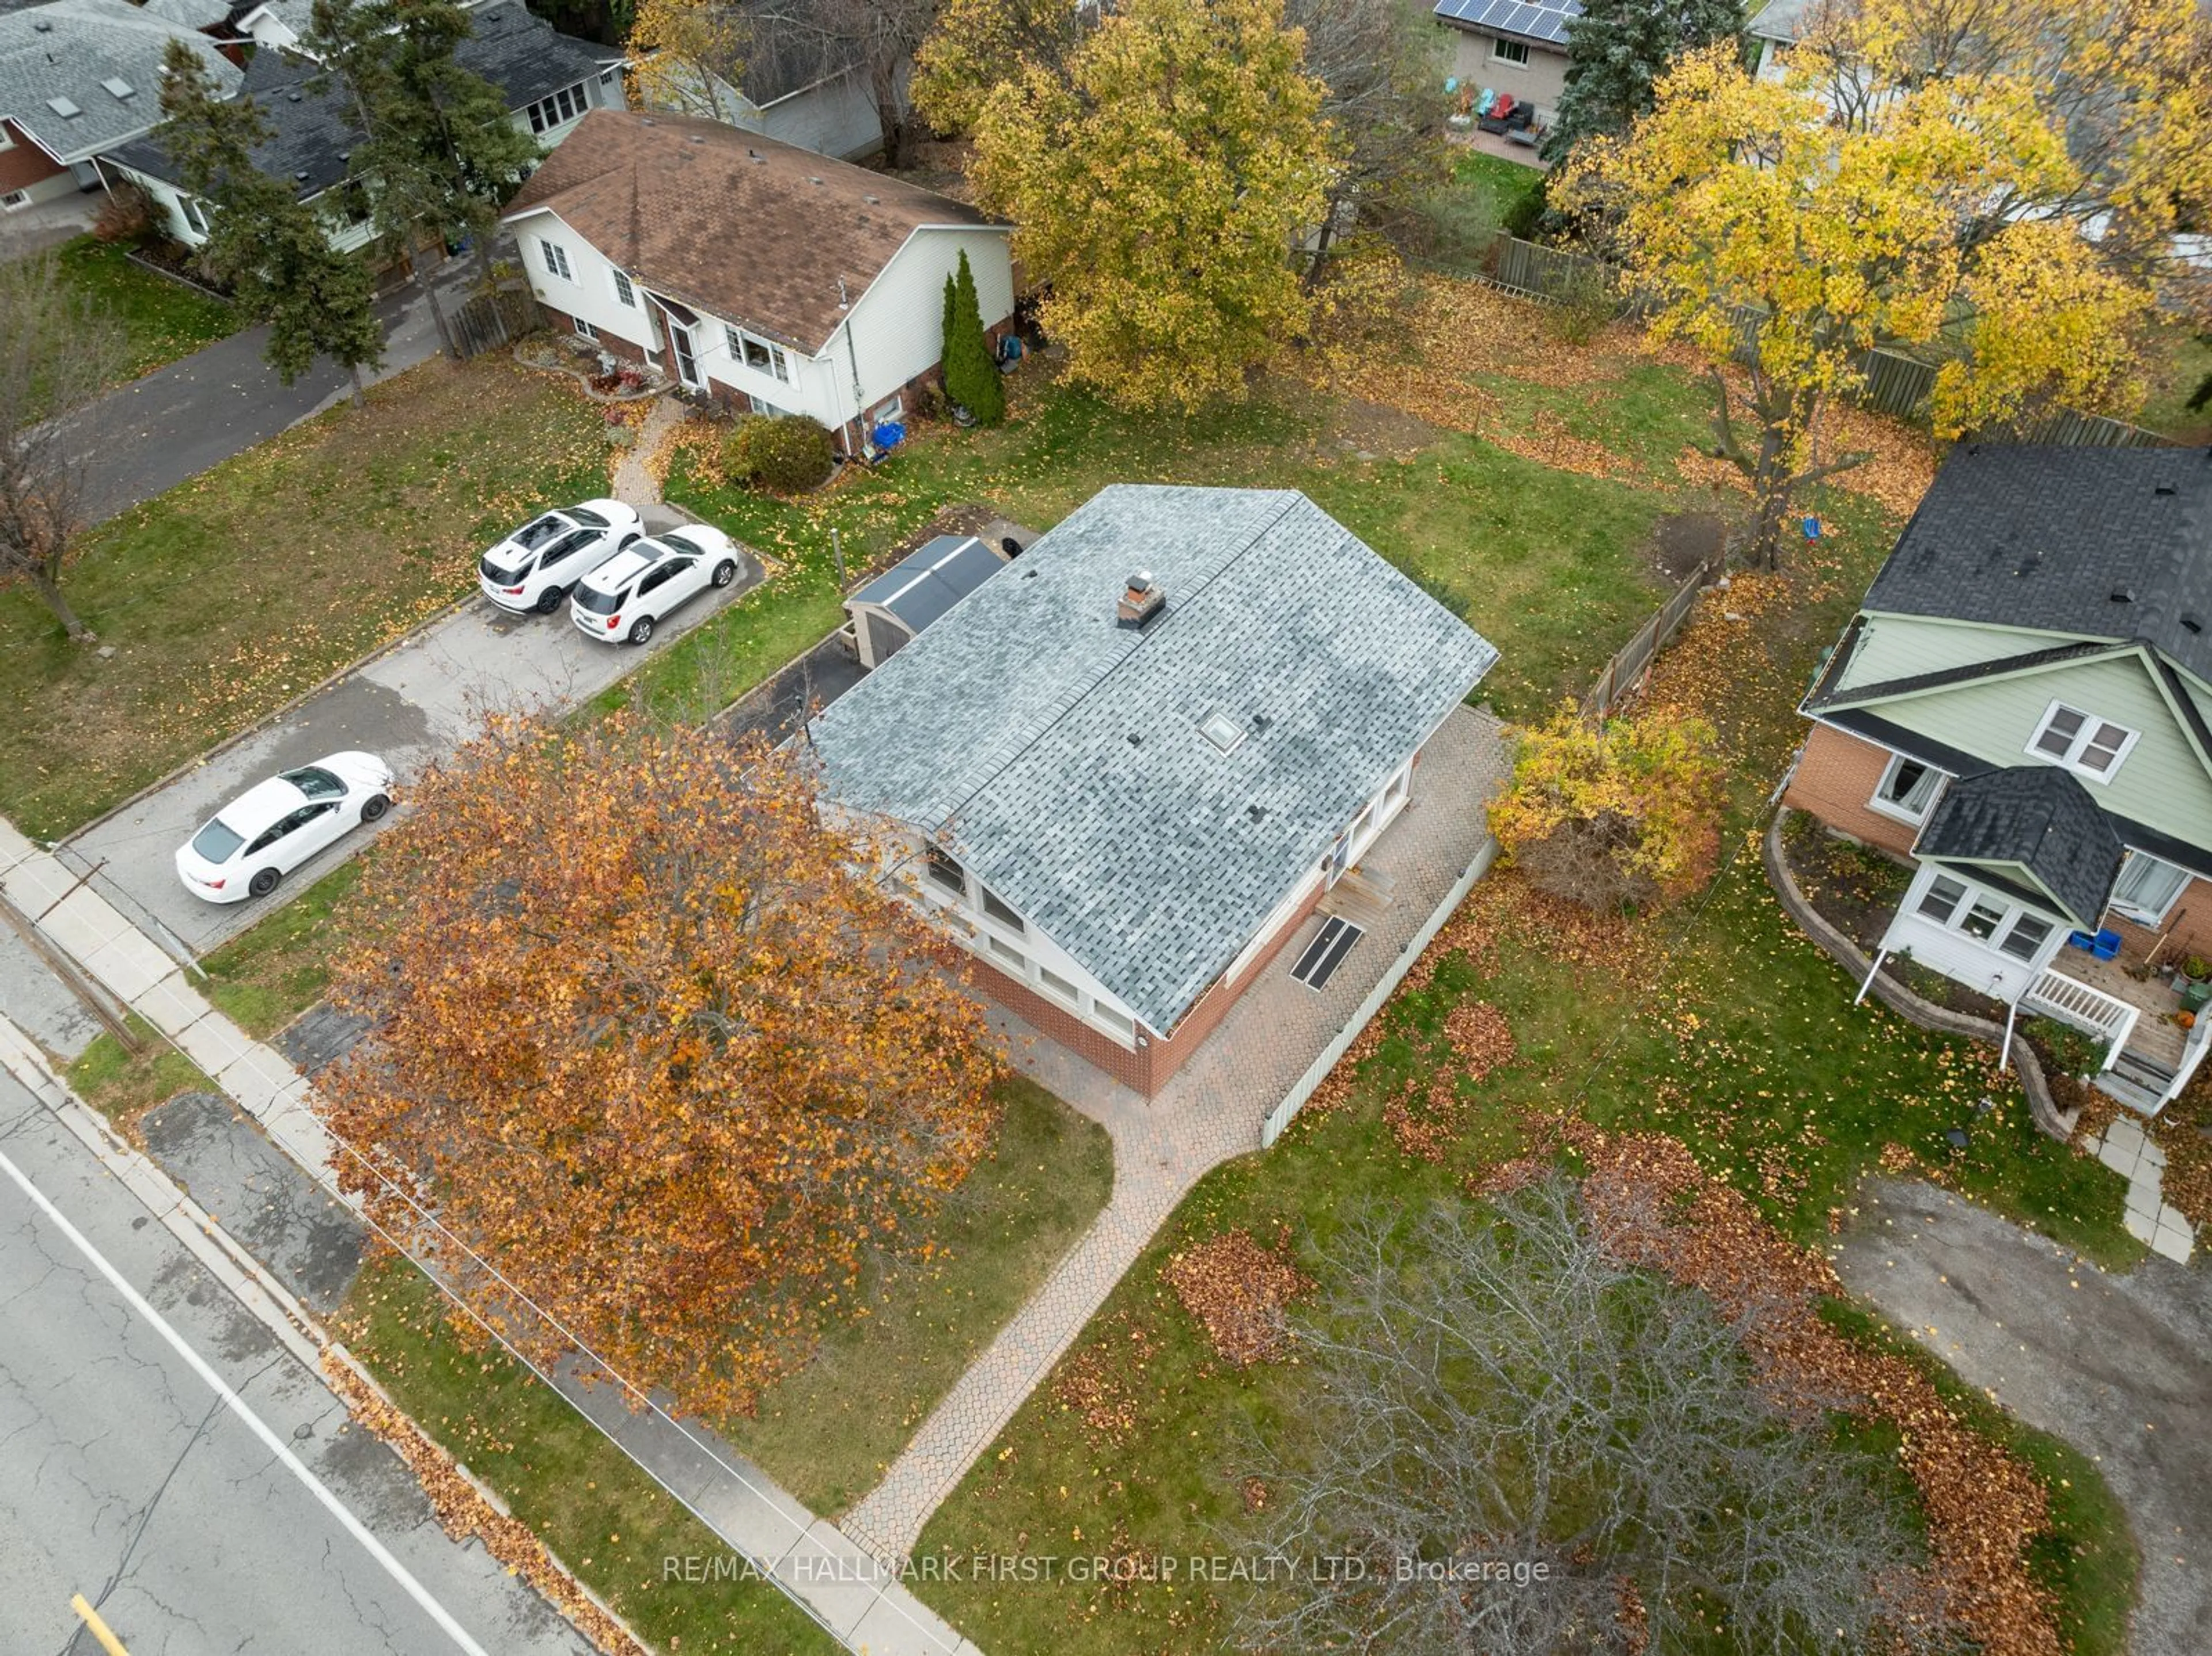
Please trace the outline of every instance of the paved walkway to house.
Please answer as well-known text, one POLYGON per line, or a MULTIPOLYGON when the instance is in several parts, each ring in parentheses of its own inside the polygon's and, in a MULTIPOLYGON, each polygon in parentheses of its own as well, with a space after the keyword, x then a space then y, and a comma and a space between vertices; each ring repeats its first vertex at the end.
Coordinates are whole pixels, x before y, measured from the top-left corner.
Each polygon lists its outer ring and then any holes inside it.
POLYGON ((2154 1257, 2125 1275, 2110 1274, 2002 1217, 1925 1183, 1875 1180, 1861 1192, 1861 1217, 1837 1248, 1836 1266, 1845 1285, 2018 1417, 2069 1442, 2095 1460, 2128 1512, 2142 1555, 2140 1594, 2128 1647, 2137 1656, 2198 1656, 2212 1648, 2212 1275, 2154 1257))
MULTIPOLYGON (((730 1547, 785 1590, 848 1647, 872 1656, 977 1656, 976 1650, 846 1537, 816 1516, 711 1434, 653 1410, 633 1413, 611 1386, 585 1386, 572 1368, 555 1376, 562 1392, 730 1547)), ((300 1169, 332 1194, 338 1159, 349 1153, 319 1122, 312 1083, 277 1049, 251 1039, 204 999, 167 955, 96 890, 5 822, 0 820, 0 897, 196 1063, 300 1169)), ((209 1148, 202 1158, 211 1192, 234 1185, 260 1204, 276 1198, 267 1165, 257 1168, 233 1146, 209 1148)), ((283 1259, 312 1287, 334 1277, 340 1263, 325 1255, 283 1259)), ((0 1063, 42 1071, 43 1063, 17 1040, 0 1040, 0 1063)), ((316 1216, 327 1243, 342 1247, 331 1216, 316 1216)), ((181 1138, 195 1130, 179 1119, 153 1128, 181 1138)), ((166 1112, 189 1107, 179 1099, 166 1112)))
POLYGON ((1357 917, 1368 931, 1322 992, 1292 981, 1291 968, 1326 915, 1310 915, 1211 1037, 1151 1102, 994 1005, 990 1009, 1020 1065, 1050 1090, 1106 1128, 1114 1143, 1115 1185, 1109 1204, 1081 1240, 937 1406, 876 1488, 842 1520, 842 1529, 880 1559, 909 1556, 926 1523, 1073 1344, 1194 1183, 1214 1166, 1260 1148, 1262 1125, 1295 1089, 1311 1089, 1341 1046, 1364 1024, 1487 862, 1489 839, 1482 804, 1510 769, 1498 720, 1487 712, 1460 707, 1432 741, 1416 773, 1411 804, 1363 860, 1361 871, 1391 883, 1389 907, 1357 917))
POLYGON ((2166 1155, 2136 1121, 2125 1115, 2115 1118, 2089 1147, 2099 1159, 2129 1181, 2124 1216, 2126 1230, 2160 1255, 2179 1264, 2187 1264, 2194 1249, 2194 1227, 2179 1210, 2163 1199, 2162 1185, 2166 1155))

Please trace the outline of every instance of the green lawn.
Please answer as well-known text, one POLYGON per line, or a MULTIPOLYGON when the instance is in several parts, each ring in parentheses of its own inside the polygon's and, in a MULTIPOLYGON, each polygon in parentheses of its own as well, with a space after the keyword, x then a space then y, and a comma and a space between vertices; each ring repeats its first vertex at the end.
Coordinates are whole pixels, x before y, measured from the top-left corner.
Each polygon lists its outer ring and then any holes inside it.
POLYGON ((2148 397, 2142 409, 2134 416, 2134 422, 2185 443, 2201 444, 2212 440, 2212 405, 2190 410, 2185 403, 2212 373, 2212 333, 2200 332, 2182 325, 2168 323, 2154 337, 2148 377, 2148 397))
POLYGON ((1446 268, 1466 270, 1480 265, 1489 252, 1494 239, 1516 209, 1540 190, 1545 174, 1537 168, 1468 148, 1454 151, 1449 180, 1419 202, 1406 238, 1415 258, 1446 268))
POLYGON ((232 306, 131 261, 125 248, 84 235, 57 249, 56 264, 64 280, 121 324, 127 338, 126 361, 120 379, 137 379, 237 331, 241 324, 232 306))
POLYGON ((198 987, 210 1003, 256 1039, 267 1040, 279 1032, 320 998, 331 976, 331 955, 342 942, 331 923, 331 912, 358 881, 362 863, 352 858, 301 890, 246 931, 200 960, 206 979, 198 987))
POLYGON ((72 1093, 106 1117, 119 1131, 130 1137, 140 1115, 184 1091, 217 1091, 213 1083, 188 1057, 168 1044, 151 1025, 131 1013, 127 1024, 142 1049, 134 1054, 111 1034, 99 1034, 66 1070, 64 1078, 72 1093))
MULTIPOLYGON (((1667 468, 1644 487, 1553 469, 1471 437, 1387 416, 1304 388, 1270 383, 1248 404, 1190 420, 1123 416, 1085 392, 1025 381, 1012 420, 995 431, 927 426, 909 449, 822 494, 787 502, 739 488, 706 487, 679 460, 669 480, 669 494, 792 568, 740 609, 639 676, 640 691, 678 707, 701 700, 726 676, 749 682, 761 658, 792 654, 836 624, 830 531, 838 530, 853 577, 951 502, 981 502, 1036 531, 1045 530, 1110 482, 1164 482, 1298 488, 1468 617, 1504 652, 1483 692, 1511 714, 1535 713, 1585 683, 1661 596, 1640 549, 1654 521, 1691 494, 1667 468)), ((1667 369, 1638 369, 1628 393, 1640 429, 1676 422, 1694 390, 1667 369)))
MULTIPOLYGON (((954 1196, 931 1235, 943 1253, 870 1286, 862 1297, 866 1314, 831 1330, 811 1364, 764 1395, 757 1419, 731 1423, 728 1437, 819 1513, 836 1513, 866 1491, 946 1388, 1087 1226, 1111 1188, 1111 1154, 1106 1134, 1031 1083, 1007 1083, 1006 1125, 992 1156, 954 1196)), ((501 1352, 481 1353, 443 1325, 428 1283, 405 1261, 388 1260, 363 1272, 338 1320, 350 1349, 420 1425, 495 1489, 574 1570, 662 1648, 754 1653, 830 1649, 772 1590, 756 1583, 696 1584, 661 1579, 660 1560, 669 1556, 714 1556, 726 1550, 583 1418, 501 1352)))
POLYGON ((706 1568, 735 1566, 727 1547, 563 1400, 500 1350, 459 1340, 444 1325, 436 1292, 410 1263, 388 1255, 363 1270, 337 1321, 341 1338, 416 1422, 492 1489, 572 1570, 657 1649, 684 1653, 727 1652, 732 1656, 827 1656, 839 1647, 774 1586, 754 1579, 665 1580, 665 1560, 696 1559, 706 1568))
POLYGON ((0 729, 0 809, 38 838, 60 838, 152 780, 434 615, 471 588, 474 555, 487 541, 548 503, 605 491, 604 426, 571 385, 488 356, 464 367, 434 361, 374 389, 367 409, 339 409, 240 456, 90 532, 64 579, 67 595, 113 656, 71 644, 25 585, 0 590, 0 701, 17 711, 0 729))
POLYGON ((1018 1077, 1005 1084, 1006 1117, 994 1151, 956 1193, 928 1231, 937 1258, 908 1265, 863 1295, 864 1315, 831 1329, 807 1367, 763 1394, 755 1419, 729 1422, 729 1438, 817 1513, 834 1517, 865 1495, 954 1380, 1040 1283, 1105 1204, 1112 1186, 1112 1146, 1104 1131, 1031 1083, 1018 1077))
MULTIPOLYGON (((1235 1225, 1264 1236, 1285 1225, 1310 1271, 1352 1216, 1466 1200, 1471 1178, 1528 1149, 1525 1123, 1565 1108, 1609 1130, 1672 1133, 1793 1238, 1819 1247, 1858 1182, 1893 1144, 1940 1180, 2112 1265, 2142 1257, 2120 1225, 2124 1186, 2104 1168, 2038 1133, 2012 1077, 1991 1075, 1987 1048, 1929 1035, 1875 1004, 1852 1006, 1856 985, 1790 926, 1765 882, 1754 844, 1759 804, 1799 733, 1795 695, 1886 549, 1896 525, 1864 499, 1832 492, 1820 504, 1832 537, 1796 554, 1799 571, 1779 601, 1741 591, 1752 622, 1722 639, 1693 634, 1679 647, 1675 691, 1718 718, 1738 786, 1726 870, 1704 897, 1622 935, 1565 929, 1496 876, 1469 902, 1473 948, 1447 955, 1425 987, 1403 992, 1382 1015, 1382 1036, 1344 1106, 1302 1118, 1270 1152, 1218 1168, 1187 1199, 1078 1344, 927 1526, 921 1552, 1211 1553, 1236 1526, 1243 1499, 1235 1446, 1288 1410, 1327 1409, 1288 1364, 1239 1372, 1222 1365, 1158 1275, 1168 1253, 1235 1225), (1452 1010, 1475 999, 1498 1008, 1512 1030, 1519 1058, 1460 1094, 1443 1162, 1432 1165, 1402 1149, 1384 1108, 1410 1083, 1417 1098, 1449 1058, 1441 1031, 1452 1010), (1102 1431, 1054 1386, 1079 1374, 1126 1400, 1132 1425, 1102 1431)), ((923 1580, 921 1593, 985 1648, 1192 1652, 1218 1647, 1232 1588, 923 1580)), ((2107 1488, 2081 1457, 1984 1407, 1968 1418, 1995 1441, 2019 1451, 2051 1488, 2053 1520, 2031 1561, 2086 1651, 2110 1650, 2133 1590, 2126 1526, 2107 1488)))

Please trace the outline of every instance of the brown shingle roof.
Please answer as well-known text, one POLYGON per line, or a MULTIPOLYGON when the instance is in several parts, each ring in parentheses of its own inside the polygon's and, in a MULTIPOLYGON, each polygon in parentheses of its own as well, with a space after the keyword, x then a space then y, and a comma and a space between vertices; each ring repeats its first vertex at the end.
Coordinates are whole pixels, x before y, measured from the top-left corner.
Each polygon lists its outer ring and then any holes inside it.
POLYGON ((840 308, 840 280, 848 300, 856 302, 916 227, 994 222, 969 205, 848 163, 720 124, 661 113, 649 115, 602 108, 592 110, 513 198, 506 217, 550 209, 599 251, 657 292, 817 355, 847 312, 840 308))

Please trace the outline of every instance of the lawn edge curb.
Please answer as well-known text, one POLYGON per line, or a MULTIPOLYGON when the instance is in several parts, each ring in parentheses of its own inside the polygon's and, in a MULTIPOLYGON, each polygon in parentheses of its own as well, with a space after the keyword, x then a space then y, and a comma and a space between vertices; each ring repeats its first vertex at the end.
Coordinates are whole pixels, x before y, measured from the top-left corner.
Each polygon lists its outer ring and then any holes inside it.
MULTIPOLYGON (((1961 1035, 1996 1046, 2002 1043, 2004 1031, 1995 1022, 1938 1007, 1901 985, 1872 973, 1872 961, 1856 944, 1817 913, 1798 888, 1782 853, 1781 833, 1792 809, 1784 805, 1772 815, 1762 840, 1762 858, 1770 883, 1785 909, 1807 937, 1890 1009, 1922 1028, 1942 1033, 1961 1035)), ((2014 1041, 2011 1052, 2037 1128, 2062 1143, 2071 1140, 2078 1113, 2059 1109, 2033 1048, 2026 1041, 2014 1041)))

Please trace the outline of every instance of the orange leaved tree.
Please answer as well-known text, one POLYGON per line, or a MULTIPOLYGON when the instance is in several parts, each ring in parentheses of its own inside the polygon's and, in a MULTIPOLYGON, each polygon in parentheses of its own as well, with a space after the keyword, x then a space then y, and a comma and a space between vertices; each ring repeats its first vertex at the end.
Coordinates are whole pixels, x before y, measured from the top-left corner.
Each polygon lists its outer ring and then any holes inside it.
POLYGON ((1705 884, 1717 864, 1723 779, 1712 726, 1697 717, 1652 714, 1591 722, 1569 705, 1546 725, 1520 731, 1510 787, 1490 809, 1490 827, 1508 855, 1541 889, 1597 909, 1682 896, 1705 884))
POLYGON ((344 1181, 495 1327, 533 1356, 556 1356, 568 1342, 520 1299, 527 1299, 625 1374, 703 1413, 749 1410, 760 1388, 797 1361, 872 1255, 913 1244, 916 1218, 965 1176, 991 1140, 1000 1059, 973 1004, 933 966, 920 919, 872 878, 873 848, 822 822, 805 758, 619 716, 582 733, 501 723, 422 782, 411 816, 382 842, 351 903, 352 950, 332 987, 335 1002, 374 1020, 370 1037, 326 1086, 330 1125, 366 1158, 341 1160, 344 1181))

